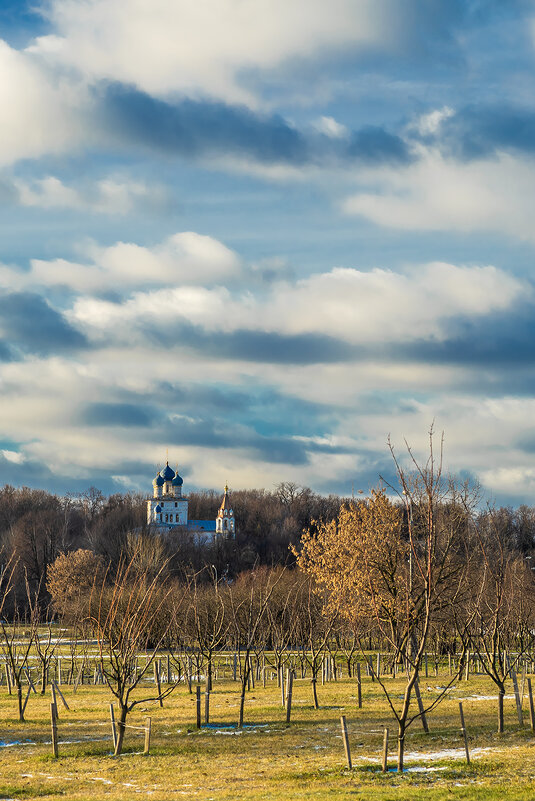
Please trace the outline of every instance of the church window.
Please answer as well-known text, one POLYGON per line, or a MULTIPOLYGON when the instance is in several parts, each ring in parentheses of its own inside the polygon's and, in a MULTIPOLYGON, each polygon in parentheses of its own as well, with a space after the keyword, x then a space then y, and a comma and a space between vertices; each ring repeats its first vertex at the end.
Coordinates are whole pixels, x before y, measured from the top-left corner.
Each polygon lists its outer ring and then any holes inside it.
POLYGON ((175 502, 174 506, 175 504, 175 509, 177 506, 177 502, 175 502))
POLYGON ((165 516, 165 521, 168 522, 168 517, 169 517, 167 513, 165 516))
POLYGON ((226 530, 227 530, 227 522, 226 518, 223 522, 223 529, 226 530))
POLYGON ((160 513, 159 518, 161 522, 163 518, 163 517, 162 513, 160 513))

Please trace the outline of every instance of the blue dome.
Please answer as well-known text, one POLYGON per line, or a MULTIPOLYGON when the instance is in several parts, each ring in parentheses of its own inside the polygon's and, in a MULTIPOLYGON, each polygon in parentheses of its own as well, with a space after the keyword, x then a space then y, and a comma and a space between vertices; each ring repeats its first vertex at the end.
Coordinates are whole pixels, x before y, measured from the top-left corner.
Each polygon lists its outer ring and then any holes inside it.
POLYGON ((161 512, 161 508, 159 504, 155 507, 155 512, 157 513, 161 512))
POLYGON ((165 480, 170 480, 174 478, 175 477, 175 473, 172 469, 167 462, 166 467, 160 472, 160 476, 165 480))
POLYGON ((158 486, 156 487, 162 486, 165 482, 163 478, 162 478, 160 474, 158 474, 153 481, 153 486, 158 486))
POLYGON ((181 476, 177 472, 175 477, 172 482, 172 486, 182 486, 183 484, 183 480, 181 476))

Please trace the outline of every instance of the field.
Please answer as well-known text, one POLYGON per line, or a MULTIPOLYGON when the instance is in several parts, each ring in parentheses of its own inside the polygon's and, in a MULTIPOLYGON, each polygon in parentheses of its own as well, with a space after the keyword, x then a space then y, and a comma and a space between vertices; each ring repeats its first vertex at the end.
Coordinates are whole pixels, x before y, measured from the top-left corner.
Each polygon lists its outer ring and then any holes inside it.
MULTIPOLYGON (((291 722, 288 726, 276 679, 270 677, 264 690, 260 682, 247 693, 244 730, 236 728, 240 686, 228 676, 216 679, 210 698, 210 725, 197 730, 195 693, 181 683, 160 709, 156 701, 136 707, 127 723, 143 728, 147 715, 153 722, 149 756, 143 754, 144 736, 143 729, 127 729, 124 755, 113 758, 109 705, 112 696, 104 685, 61 686, 70 709, 66 710, 58 698, 59 759, 51 756, 50 695, 30 694, 24 724, 17 721, 16 697, 0 686, 2 731, 0 737, 0 798, 130 799, 134 797, 218 799, 369 799, 391 801, 398 799, 532 799, 535 795, 535 743, 524 698, 525 725, 520 728, 511 686, 505 702, 506 732, 496 735, 496 691, 483 674, 457 682, 444 702, 429 716, 430 734, 425 734, 418 720, 408 732, 404 775, 395 772, 395 729, 381 690, 368 676, 362 678, 363 706, 357 709, 356 680, 345 677, 318 686, 320 709, 313 708, 310 678, 295 678, 291 722), (460 728, 458 700, 463 701, 472 761, 467 766, 460 728), (351 772, 346 766, 339 716, 346 715, 353 765, 351 772), (380 771, 384 726, 390 727, 389 772, 380 771)), ((421 679, 423 702, 431 701, 446 676, 421 679)), ((389 685, 401 694, 404 679, 387 679, 389 685)))

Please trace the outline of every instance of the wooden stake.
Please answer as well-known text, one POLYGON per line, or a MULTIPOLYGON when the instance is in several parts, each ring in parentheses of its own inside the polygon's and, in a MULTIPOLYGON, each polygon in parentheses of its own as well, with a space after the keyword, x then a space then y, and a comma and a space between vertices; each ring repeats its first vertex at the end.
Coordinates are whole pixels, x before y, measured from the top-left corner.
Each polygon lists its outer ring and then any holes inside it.
POLYGON ((29 686, 22 709, 22 716, 24 716, 25 711, 27 704, 31 691, 31 686, 29 686))
POLYGON ((117 733, 115 720, 113 703, 110 703, 109 707, 110 709, 110 715, 112 730, 113 749, 115 753, 117 742, 117 733))
POLYGON ((340 719, 341 723, 342 735, 347 763, 348 769, 350 770, 352 769, 352 765, 348 735, 346 720, 345 716, 342 715, 340 719))
POLYGON ((63 705, 65 709, 69 710, 69 708, 68 704, 65 699, 62 692, 59 688, 55 682, 52 683, 52 684, 59 695, 62 701, 63 705))
POLYGON ((200 729, 201 727, 201 689, 200 685, 197 685, 196 690, 196 706, 197 728, 200 729))
POLYGON ((150 748, 151 728, 151 718, 147 717, 145 721, 145 730, 144 751, 144 755, 149 755, 150 748))
POLYGON ((293 672, 291 669, 288 673, 287 691, 286 704, 286 723, 289 725, 291 717, 292 698, 293 682, 293 672))
POLYGON ((205 706, 204 721, 206 726, 209 722, 209 715, 210 695, 210 691, 208 690, 209 682, 207 678, 205 693, 205 706))
POLYGON ((388 770, 388 751, 389 729, 385 727, 384 732, 383 744, 382 765, 382 771, 386 773, 388 770))
POLYGON ((50 703, 51 723, 52 747, 53 757, 58 759, 58 741, 57 718, 57 710, 54 703, 50 703))
POLYGON ((470 764, 470 759, 468 742, 464 718, 462 703, 463 702, 459 701, 459 705, 461 724, 461 733, 463 737, 466 755, 467 764, 470 764))
POLYGON ((34 684, 31 678, 30 673, 28 668, 25 668, 25 672, 29 685, 30 689, 36 694, 36 689, 34 684))
POLYGON ((58 718, 57 708, 57 704, 55 688, 55 684, 52 682, 50 685, 53 702, 53 704, 56 710, 56 715, 58 718))
POLYGON ((421 697, 418 681, 415 681, 414 686, 415 695, 417 700, 419 710, 423 728, 425 733, 429 733, 429 729, 426 717, 424 710, 424 706, 421 697))
POLYGON ((520 696, 517 678, 515 670, 511 667, 510 672, 513 682, 515 698, 516 705, 519 724, 521 726, 523 726, 522 703, 520 696))
POLYGON ((358 709, 362 708, 362 690, 361 673, 361 669, 360 664, 358 661, 356 666, 357 678, 357 693, 358 709))

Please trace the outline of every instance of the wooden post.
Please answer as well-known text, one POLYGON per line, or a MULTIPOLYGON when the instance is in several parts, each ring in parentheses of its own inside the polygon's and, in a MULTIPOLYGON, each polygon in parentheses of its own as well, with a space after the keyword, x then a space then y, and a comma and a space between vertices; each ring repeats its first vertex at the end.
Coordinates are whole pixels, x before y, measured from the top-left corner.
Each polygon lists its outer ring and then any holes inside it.
POLYGON ((53 682, 50 684, 53 703, 53 704, 56 710, 56 716, 58 716, 57 711, 57 704, 55 688, 55 684, 53 682))
POLYGON ((59 695, 62 701, 63 705, 65 709, 69 710, 69 708, 68 704, 65 699, 62 692, 59 688, 55 682, 51 683, 53 684, 55 690, 59 695))
POLYGON ((150 748, 151 728, 151 718, 147 717, 145 721, 145 730, 144 751, 144 755, 149 755, 150 748))
POLYGON ((428 656, 426 652, 424 655, 425 674, 425 677, 428 678, 428 656))
POLYGON ((237 681, 237 655, 238 654, 234 653, 233 658, 233 681, 237 681))
POLYGON ((467 764, 470 764, 470 759, 468 743, 467 735, 466 731, 463 710, 462 703, 463 702, 459 701, 459 705, 461 724, 461 733, 463 737, 466 755, 467 764))
POLYGON ((415 695, 417 700, 419 710, 423 728, 425 733, 429 733, 429 729, 420 692, 418 681, 415 681, 414 686, 415 695))
POLYGON ((381 656, 380 652, 377 653, 376 672, 377 676, 379 676, 381 672, 381 656))
POLYGON ((170 654, 167 654, 167 670, 166 674, 167 684, 173 683, 172 682, 171 675, 171 671, 170 654))
POLYGON ((361 669, 360 664, 358 661, 356 666, 357 678, 357 693, 358 709, 362 708, 362 690, 361 673, 361 669))
POLYGON ((452 666, 451 653, 449 653, 448 656, 448 661, 449 675, 451 678, 452 674, 452 666))
POLYGON ((117 733, 115 720, 113 703, 110 703, 109 707, 110 709, 110 715, 112 730, 112 737, 114 753, 116 748, 117 742, 117 733))
POLYGON ((27 704, 31 691, 31 686, 29 686, 28 689, 23 706, 22 707, 22 715, 24 718, 24 715, 27 704))
POLYGON ((467 681, 469 680, 470 668, 470 652, 468 651, 466 655, 465 676, 465 680, 467 681))
POLYGON ((382 765, 382 771, 386 773, 388 770, 388 751, 389 729, 385 727, 384 732, 383 744, 382 765))
POLYGON ((513 682, 515 698, 519 723, 520 726, 523 726, 522 703, 520 696, 517 678, 515 670, 511 667, 510 672, 513 682))
POLYGON ((535 712, 533 698, 531 682, 530 678, 527 679, 528 693, 530 715, 531 731, 535 733, 535 712))
POLYGON ((348 769, 350 770, 352 769, 352 765, 348 735, 346 720, 345 716, 342 715, 340 719, 341 723, 342 735, 347 763, 348 769))
POLYGON ((30 687, 32 691, 36 694, 37 691, 33 682, 28 668, 25 668, 25 673, 30 687))
POLYGON ((57 679, 57 685, 61 685, 62 681, 61 672, 61 658, 62 657, 58 656, 56 665, 57 679))
POLYGON ((50 703, 51 723, 52 747, 53 757, 58 759, 58 741, 57 718, 57 710, 54 703, 50 703))
POLYGON ((5 669, 6 681, 8 689, 9 694, 11 695, 12 693, 12 689, 10 673, 8 665, 6 660, 5 669))
POLYGON ((286 697, 285 690, 284 673, 284 669, 281 665, 280 672, 280 677, 281 699, 281 703, 283 708, 285 708, 285 701, 286 697))
POLYGON ((288 673, 287 689, 286 706, 286 723, 289 725, 291 717, 292 698, 293 682, 293 672, 291 669, 288 673))
POLYGON ((201 727, 201 689, 200 685, 196 685, 196 708, 197 728, 200 729, 201 727))

